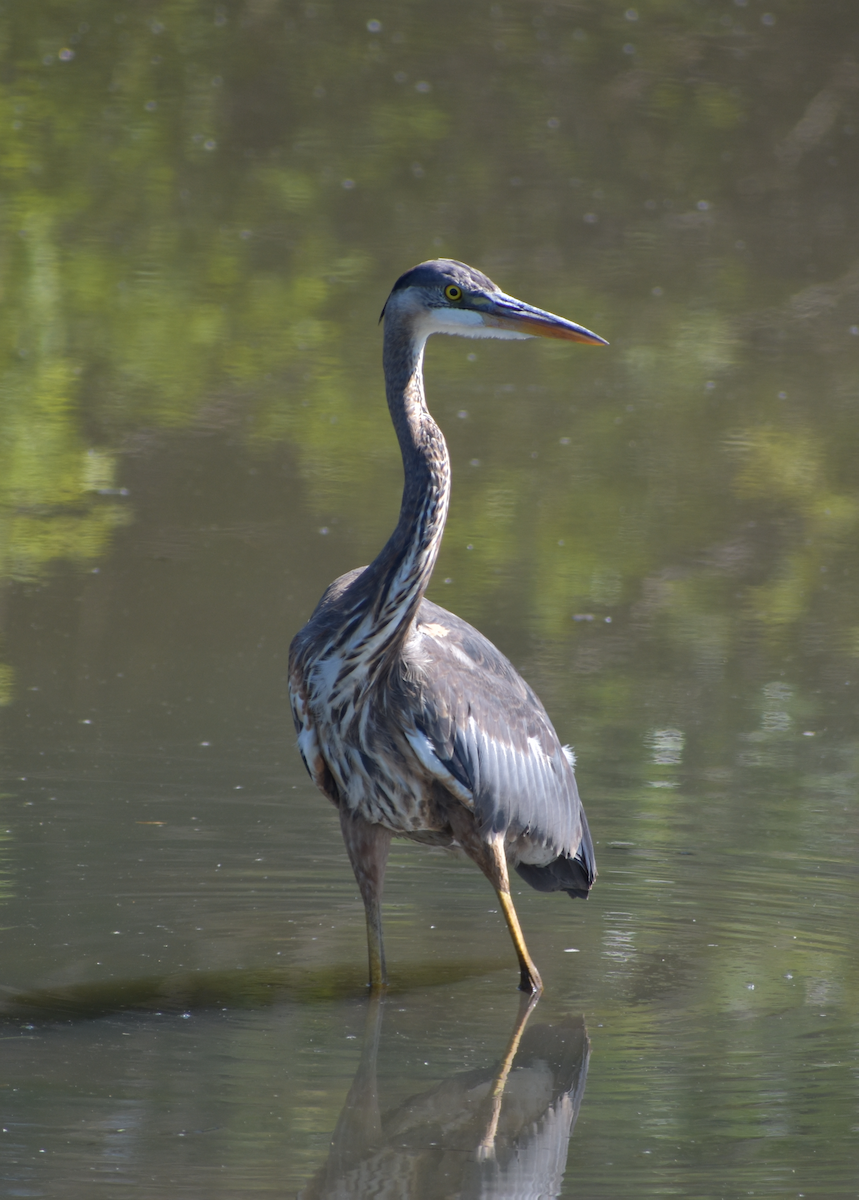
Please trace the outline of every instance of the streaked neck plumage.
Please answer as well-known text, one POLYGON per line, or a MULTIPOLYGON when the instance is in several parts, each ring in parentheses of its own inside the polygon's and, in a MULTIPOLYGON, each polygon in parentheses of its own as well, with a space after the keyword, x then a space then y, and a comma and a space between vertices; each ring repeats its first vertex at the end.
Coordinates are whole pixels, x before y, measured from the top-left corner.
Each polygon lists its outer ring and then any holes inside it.
POLYGON ((382 551, 345 593, 346 612, 342 630, 346 643, 361 644, 364 664, 381 670, 393 657, 409 635, 413 619, 430 579, 442 539, 450 496, 450 459, 443 435, 426 407, 423 383, 423 355, 427 334, 410 313, 390 304, 385 320, 383 361, 388 404, 403 459, 404 485, 398 524, 382 551))

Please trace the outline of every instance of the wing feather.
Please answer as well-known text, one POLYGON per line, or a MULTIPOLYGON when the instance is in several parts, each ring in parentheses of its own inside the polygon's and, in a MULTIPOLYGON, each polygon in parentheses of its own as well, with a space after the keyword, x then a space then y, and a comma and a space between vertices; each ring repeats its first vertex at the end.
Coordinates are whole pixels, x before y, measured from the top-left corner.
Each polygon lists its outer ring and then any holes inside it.
POLYGON ((554 885, 585 894, 595 875, 593 850, 569 752, 562 745, 541 702, 500 651, 466 622, 425 599, 420 606, 414 632, 404 649, 411 710, 415 714, 421 761, 460 800, 465 793, 485 836, 504 831, 513 850, 513 862, 534 886, 548 883, 548 877, 535 883, 531 876, 552 865, 554 885), (558 860, 568 860, 572 875, 559 867, 558 860))

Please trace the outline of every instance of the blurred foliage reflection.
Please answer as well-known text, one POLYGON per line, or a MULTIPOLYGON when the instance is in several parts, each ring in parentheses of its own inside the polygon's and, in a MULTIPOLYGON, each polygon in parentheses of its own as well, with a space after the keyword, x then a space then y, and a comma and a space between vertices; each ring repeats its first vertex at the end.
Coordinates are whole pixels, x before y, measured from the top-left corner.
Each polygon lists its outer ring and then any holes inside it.
MULTIPOLYGON (((393 440, 381 434, 373 317, 393 277, 418 257, 454 252, 498 274, 508 289, 597 324, 615 345, 603 361, 554 353, 528 360, 542 382, 533 393, 494 396, 490 472, 461 477, 448 550, 480 540, 473 606, 489 601, 499 572, 517 565, 539 631, 555 639, 568 631, 570 609, 632 604, 724 659, 743 637, 781 639, 810 617, 831 631, 833 651, 856 653, 859 633, 843 591, 829 585, 854 566, 858 237, 848 218, 855 198, 859 71, 848 54, 857 29, 837 4, 794 5, 763 15, 756 6, 707 3, 495 7, 487 18, 470 7, 382 4, 370 25, 354 5, 270 3, 11 5, 0 15, 4 74, 0 88, 3 312, 0 568, 7 578, 35 578, 57 557, 94 563, 131 512, 118 487, 120 452, 141 428, 240 422, 251 445, 287 438, 296 448, 318 509, 349 503, 369 510, 368 459, 396 472, 393 440), (516 453, 525 437, 541 457, 539 481, 516 453)), ((458 356, 437 369, 451 392, 462 385, 458 356)))

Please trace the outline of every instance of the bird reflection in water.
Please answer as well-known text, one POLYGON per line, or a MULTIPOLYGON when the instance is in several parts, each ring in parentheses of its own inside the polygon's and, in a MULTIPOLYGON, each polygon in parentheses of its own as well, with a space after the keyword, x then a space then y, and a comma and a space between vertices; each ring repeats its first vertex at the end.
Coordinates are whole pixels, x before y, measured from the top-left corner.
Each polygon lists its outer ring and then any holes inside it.
POLYGON ((385 1001, 377 998, 370 1003, 361 1061, 332 1138, 328 1161, 300 1195, 299 1200, 365 1200, 388 1196, 403 1200, 425 1200, 453 1196, 466 1200, 551 1198, 560 1195, 570 1139, 584 1092, 590 1048, 583 1017, 569 1017, 554 1025, 527 1025, 535 1000, 523 1002, 503 1057, 494 1067, 460 1073, 383 1114, 379 1098, 376 1067, 385 1001))

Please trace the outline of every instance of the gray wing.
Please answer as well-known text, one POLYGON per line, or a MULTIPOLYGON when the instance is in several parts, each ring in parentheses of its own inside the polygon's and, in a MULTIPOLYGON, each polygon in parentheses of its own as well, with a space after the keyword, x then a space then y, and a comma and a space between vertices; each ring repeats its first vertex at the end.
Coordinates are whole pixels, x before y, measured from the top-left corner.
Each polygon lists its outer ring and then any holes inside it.
POLYGON ((515 839, 512 858, 521 875, 539 890, 566 890, 585 895, 596 874, 590 833, 577 790, 572 754, 561 745, 542 703, 501 652, 468 623, 425 599, 421 604, 413 634, 404 648, 407 683, 417 730, 416 747, 424 762, 452 792, 472 807, 483 835, 502 832, 515 839))

